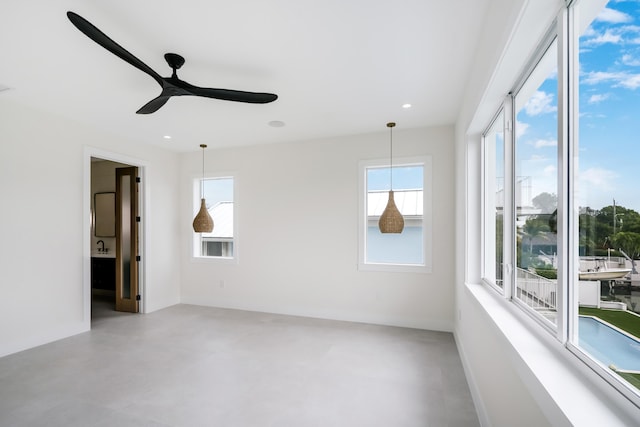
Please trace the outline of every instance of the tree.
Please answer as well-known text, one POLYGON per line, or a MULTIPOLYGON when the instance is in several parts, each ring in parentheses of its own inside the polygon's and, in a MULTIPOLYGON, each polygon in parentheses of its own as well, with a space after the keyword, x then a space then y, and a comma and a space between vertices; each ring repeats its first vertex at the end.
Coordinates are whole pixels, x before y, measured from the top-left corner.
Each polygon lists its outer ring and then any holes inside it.
POLYGON ((616 215, 618 218, 617 226, 617 230, 624 231, 629 231, 637 233, 640 233, 640 214, 634 210, 621 207, 616 207, 616 215))
POLYGON ((579 225, 580 241, 579 243, 580 255, 585 256, 591 256, 595 255, 595 250, 602 245, 604 237, 598 236, 596 232, 596 227, 597 221, 594 210, 587 208, 584 213, 579 214, 579 225))
POLYGON ((635 259, 640 256, 640 233, 623 231, 616 233, 613 239, 613 244, 616 249, 622 249, 626 253, 632 258, 635 259))
POLYGON ((541 236, 546 239, 546 233, 550 232, 550 229, 548 221, 546 218, 539 216, 533 216, 527 219, 521 230, 524 236, 528 238, 529 242, 529 252, 532 253, 533 239, 536 237, 541 236))
MULTIPOLYGON (((616 244, 616 235, 622 232, 630 232, 640 234, 640 214, 634 210, 617 205, 610 205, 604 207, 599 210, 594 210, 588 207, 580 210, 582 211, 579 218, 581 252, 585 255, 597 255, 606 253, 605 251, 608 247, 616 249, 621 248, 631 256, 621 245, 616 244), (616 226, 614 231, 614 216, 616 226)), ((627 245, 631 244, 628 236, 620 237, 627 245)))
POLYGON ((557 209, 557 195, 552 193, 542 192, 533 198, 532 201, 534 207, 541 210, 542 213, 549 214, 557 209))

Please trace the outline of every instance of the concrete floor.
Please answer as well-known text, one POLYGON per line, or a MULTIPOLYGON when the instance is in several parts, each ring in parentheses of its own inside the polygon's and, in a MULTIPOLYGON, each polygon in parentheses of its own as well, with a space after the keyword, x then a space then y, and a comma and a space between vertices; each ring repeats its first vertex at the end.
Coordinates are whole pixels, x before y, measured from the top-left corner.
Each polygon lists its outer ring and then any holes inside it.
POLYGON ((92 331, 5 357, 0 359, 0 426, 223 426, 228 427, 279 426, 368 426, 400 427, 405 426, 480 426, 452 335, 446 333, 185 305, 179 305, 145 315, 115 313, 103 302, 94 304, 92 331))

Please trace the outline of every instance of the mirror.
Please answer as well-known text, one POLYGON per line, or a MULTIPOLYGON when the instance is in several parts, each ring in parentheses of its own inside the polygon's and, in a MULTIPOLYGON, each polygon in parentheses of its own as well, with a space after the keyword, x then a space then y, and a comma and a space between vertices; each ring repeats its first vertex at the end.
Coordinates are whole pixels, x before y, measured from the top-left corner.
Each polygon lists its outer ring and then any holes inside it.
POLYGON ((116 233, 115 208, 115 192, 105 192, 103 193, 96 193, 94 196, 94 233, 96 237, 115 237, 116 233))

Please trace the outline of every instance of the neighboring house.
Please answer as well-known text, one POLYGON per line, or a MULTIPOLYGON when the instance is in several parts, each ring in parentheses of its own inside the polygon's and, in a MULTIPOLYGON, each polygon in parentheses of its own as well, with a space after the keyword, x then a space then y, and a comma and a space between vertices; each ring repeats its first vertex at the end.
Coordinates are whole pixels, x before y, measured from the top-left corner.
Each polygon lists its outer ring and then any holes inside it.
POLYGON ((396 206, 403 216, 405 226, 401 235, 385 235, 379 232, 378 221, 387 204, 389 196, 388 191, 372 191, 368 193, 367 202, 367 261, 385 263, 393 261, 411 264, 419 264, 423 262, 423 228, 422 224, 423 214, 423 190, 394 190, 394 199, 396 206))
MULTIPOLYGON (((397 207, 402 214, 405 220, 405 226, 417 226, 423 215, 423 190, 394 190, 394 200, 397 207)), ((368 196, 367 214, 369 225, 377 225, 377 221, 387 205, 388 199, 388 191, 369 191, 368 196)))
POLYGON ((208 209, 214 223, 214 230, 210 233, 201 233, 202 249, 202 256, 208 256, 229 257, 233 256, 233 237, 234 225, 233 216, 234 206, 233 202, 225 201, 217 203, 208 209))

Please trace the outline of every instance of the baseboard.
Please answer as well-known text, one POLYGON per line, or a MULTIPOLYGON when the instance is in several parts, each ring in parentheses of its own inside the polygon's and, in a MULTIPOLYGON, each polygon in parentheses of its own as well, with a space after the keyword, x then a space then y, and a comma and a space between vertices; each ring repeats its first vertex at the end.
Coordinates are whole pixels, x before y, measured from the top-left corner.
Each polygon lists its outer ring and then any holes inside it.
POLYGON ((268 307, 259 305, 231 303, 227 301, 217 301, 214 303, 197 298, 192 299, 182 297, 181 304, 187 304, 212 307, 284 315, 350 322, 409 328, 452 333, 453 329, 452 322, 446 321, 416 321, 412 319, 402 319, 389 316, 373 316, 366 313, 346 313, 337 311, 319 310, 314 311, 293 309, 289 307, 268 307))
POLYGON ((47 335, 33 337, 28 340, 4 347, 0 348, 0 357, 3 357, 43 345, 89 331, 90 329, 90 324, 82 322, 82 324, 71 326, 47 335))
POLYGON ((482 427, 490 427, 491 425, 481 394, 469 363, 462 343, 458 338, 457 334, 454 330, 453 334, 456 344, 463 368, 478 417, 480 423, 482 427))

